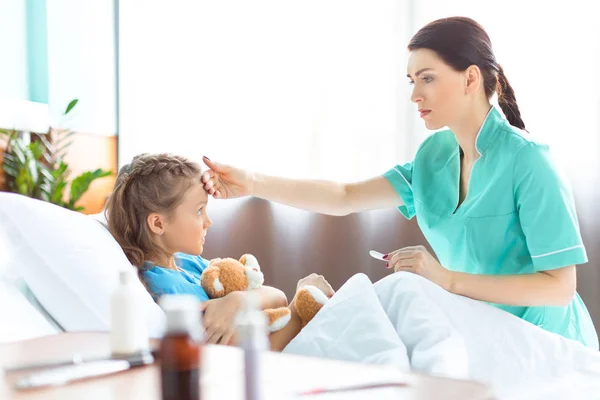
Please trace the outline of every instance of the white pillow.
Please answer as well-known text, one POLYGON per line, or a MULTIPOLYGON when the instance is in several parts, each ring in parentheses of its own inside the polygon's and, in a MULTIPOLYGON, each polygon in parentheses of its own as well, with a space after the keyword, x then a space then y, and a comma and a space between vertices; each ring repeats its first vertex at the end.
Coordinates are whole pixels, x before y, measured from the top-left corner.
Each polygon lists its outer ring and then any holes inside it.
POLYGON ((400 369, 409 370, 409 363, 405 346, 400 340, 395 330, 384 311, 378 299, 371 282, 365 274, 356 274, 347 281, 323 307, 317 314, 286 347, 282 352, 347 361, 392 365, 400 369))
MULTIPOLYGON (((110 329, 110 297, 118 283, 118 270, 132 267, 118 244, 107 230, 96 220, 85 215, 45 202, 10 193, 0 193, 0 228, 6 241, 4 246, 8 248, 8 258, 5 262, 5 268, 23 277, 29 288, 52 317, 67 331, 88 331, 93 330, 106 331, 110 329)), ((146 291, 142 284, 138 282, 135 288, 144 294, 149 333, 152 337, 160 336, 164 325, 164 314, 146 291)))
POLYGON ((0 279, 0 343, 4 343, 22 340, 58 333, 59 331, 50 324, 27 300, 19 290, 9 282, 0 279))
POLYGON ((482 302, 450 293, 425 278, 406 272, 399 272, 377 282, 374 287, 387 314, 408 349, 412 367, 427 373, 441 373, 445 375, 459 376, 489 384, 500 398, 530 399, 537 398, 566 398, 562 392, 552 397, 546 395, 536 396, 540 389, 576 372, 588 375, 592 379, 600 380, 600 353, 574 341, 544 330, 511 314, 482 302), (460 351, 454 351, 453 346, 460 347, 460 351), (466 356, 467 360, 459 360, 466 356))

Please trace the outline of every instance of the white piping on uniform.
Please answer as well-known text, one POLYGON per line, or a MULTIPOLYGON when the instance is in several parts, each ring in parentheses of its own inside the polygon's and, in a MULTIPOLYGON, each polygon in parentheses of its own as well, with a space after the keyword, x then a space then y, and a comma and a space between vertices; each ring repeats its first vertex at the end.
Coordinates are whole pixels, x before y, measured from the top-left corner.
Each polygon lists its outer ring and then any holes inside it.
MULTIPOLYGON (((486 116, 476 136, 475 145, 476 150, 481 158, 482 155, 477 145, 478 140, 481 133, 485 124, 491 113, 494 107, 492 105, 486 116)), ((477 161, 476 159, 475 163, 477 161)))
POLYGON ((571 250, 577 248, 583 247, 583 243, 579 245, 573 246, 559 250, 539 255, 533 256, 530 257, 532 258, 539 258, 555 254, 571 250))
MULTIPOLYGON (((478 140, 481 133, 493 109, 492 105, 486 116, 476 136, 475 145, 476 150, 479 156, 473 163, 467 184, 468 189, 470 192, 470 183, 474 167, 479 160, 483 156, 479 149, 477 145, 478 140)), ((456 214, 459 208, 469 195, 469 191, 463 200, 463 202, 459 204, 460 200, 460 175, 459 177, 459 196, 455 210, 454 209, 453 214, 456 214)), ((460 172, 460 144, 459 146, 459 174, 460 172)))
POLYGON ((403 174, 399 172, 399 174, 404 180, 411 190, 412 192, 412 186, 410 182, 409 183, 405 176, 403 174))

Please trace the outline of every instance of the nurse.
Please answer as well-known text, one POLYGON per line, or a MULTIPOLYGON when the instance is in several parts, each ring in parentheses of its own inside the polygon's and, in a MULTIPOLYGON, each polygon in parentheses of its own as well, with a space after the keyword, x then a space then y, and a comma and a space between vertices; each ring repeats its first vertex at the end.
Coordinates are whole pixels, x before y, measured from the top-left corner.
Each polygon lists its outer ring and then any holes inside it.
POLYGON ((419 274, 453 293, 487 302, 547 330, 598 349, 598 337, 587 309, 576 291, 576 265, 588 262, 581 238, 571 189, 555 163, 549 148, 526 131, 512 88, 494 55, 489 37, 478 23, 468 18, 454 17, 434 21, 419 30, 410 41, 407 76, 413 88, 411 98, 429 130, 437 130, 421 144, 412 162, 395 166, 381 176, 350 184, 311 180, 296 180, 256 174, 204 159, 210 170, 202 175, 206 190, 216 199, 226 199, 249 195, 319 213, 339 215, 395 206, 407 218, 415 217, 438 260, 421 246, 403 248, 386 254, 389 269, 419 274), (495 92, 502 113, 489 102, 495 92))

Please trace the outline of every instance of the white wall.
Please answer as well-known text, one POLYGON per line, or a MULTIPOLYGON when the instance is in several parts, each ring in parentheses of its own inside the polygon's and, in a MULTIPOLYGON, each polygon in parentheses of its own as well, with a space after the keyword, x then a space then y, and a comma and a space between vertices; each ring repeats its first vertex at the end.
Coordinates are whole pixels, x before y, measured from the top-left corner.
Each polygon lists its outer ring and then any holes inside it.
POLYGON ((114 46, 113 1, 47 0, 48 42, 49 101, 52 123, 57 126, 66 107, 74 97, 80 100, 68 123, 69 127, 79 132, 106 135, 114 135, 116 130, 114 46))
POLYGON ((26 33, 25 0, 0 0, 0 96, 9 99, 26 100, 28 97, 27 74, 26 33))
POLYGON ((164 3, 140 0, 121 1, 120 58, 120 118, 119 160, 122 164, 141 152, 169 151, 198 159, 204 154, 215 160, 232 163, 263 172, 272 172, 275 165, 279 174, 297 177, 315 177, 344 180, 369 177, 387 170, 398 160, 408 160, 414 149, 406 147, 404 138, 398 139, 397 131, 405 132, 405 112, 398 113, 398 102, 404 105, 408 86, 399 67, 405 65, 405 4, 398 0, 385 0, 374 2, 341 0, 290 2, 276 0, 183 1, 164 3))

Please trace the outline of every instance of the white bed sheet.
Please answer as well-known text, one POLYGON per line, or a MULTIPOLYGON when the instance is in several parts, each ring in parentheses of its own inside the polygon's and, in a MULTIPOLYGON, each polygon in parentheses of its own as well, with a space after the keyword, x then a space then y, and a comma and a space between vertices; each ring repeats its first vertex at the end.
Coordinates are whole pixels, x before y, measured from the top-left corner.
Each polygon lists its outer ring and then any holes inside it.
POLYGON ((410 369, 406 348, 398 336, 393 326, 384 311, 373 288, 371 281, 363 274, 357 274, 350 278, 325 305, 313 319, 286 347, 283 352, 346 361, 351 361, 375 364, 391 365, 399 369, 406 370, 410 369))
MULTIPOLYGON (((490 385, 500 399, 545 399, 596 398, 600 384, 600 353, 581 344, 546 331, 503 311, 481 302, 452 294, 420 276, 408 273, 395 273, 373 285, 382 307, 406 349, 412 368, 430 374, 476 380, 490 385)), ((338 344, 346 343, 350 346, 365 345, 358 339, 349 335, 356 335, 357 331, 345 331, 334 325, 329 326, 312 322, 298 335, 301 339, 292 343, 295 353, 335 358, 337 354, 327 353, 309 345, 313 342, 322 342, 334 336, 338 344)), ((342 313, 352 315, 370 312, 373 306, 369 305, 364 311, 342 307, 332 308, 323 308, 317 316, 323 319, 333 318, 329 313, 339 320, 346 318, 342 313)), ((382 327, 386 324, 379 319, 365 320, 365 332, 375 324, 382 327)), ((368 361, 369 353, 364 351, 357 351, 353 361, 368 361)), ((355 293, 358 299, 364 290, 361 285, 360 293, 355 293)), ((362 307, 363 302, 357 302, 355 307, 362 307)), ((344 354, 351 353, 352 349, 347 349, 344 354)), ((351 295, 344 290, 346 297, 351 295)))

